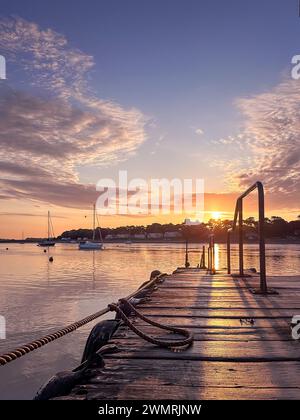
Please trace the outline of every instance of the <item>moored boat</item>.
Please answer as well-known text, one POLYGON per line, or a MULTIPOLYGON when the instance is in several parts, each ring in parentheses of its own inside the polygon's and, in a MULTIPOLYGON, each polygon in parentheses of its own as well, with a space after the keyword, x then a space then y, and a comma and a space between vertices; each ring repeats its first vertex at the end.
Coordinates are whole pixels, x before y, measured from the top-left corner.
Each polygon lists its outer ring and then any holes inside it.
POLYGON ((79 250, 103 250, 104 246, 101 231, 102 230, 98 227, 96 230, 96 212, 95 203, 93 206, 93 235, 92 240, 81 241, 79 244, 79 250), (99 233, 100 241, 96 241, 96 231, 100 232, 99 233))
POLYGON ((43 240, 37 244, 39 245, 37 246, 44 247, 51 247, 55 246, 54 235, 53 226, 50 214, 50 211, 48 211, 48 238, 43 240))
POLYGON ((103 243, 99 242, 87 241, 83 241, 79 243, 79 249, 82 250, 99 250, 103 249, 103 243))

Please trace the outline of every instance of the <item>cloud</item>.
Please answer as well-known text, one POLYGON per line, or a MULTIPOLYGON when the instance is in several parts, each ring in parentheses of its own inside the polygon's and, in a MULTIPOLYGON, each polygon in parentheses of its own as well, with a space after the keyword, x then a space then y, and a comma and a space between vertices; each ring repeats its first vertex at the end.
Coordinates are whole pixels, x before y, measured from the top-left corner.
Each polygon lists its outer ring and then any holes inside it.
POLYGON ((0 195, 13 198, 26 198, 64 206, 83 207, 96 198, 95 185, 84 185, 79 182, 77 168, 88 165, 101 166, 125 160, 146 140, 145 125, 147 121, 144 115, 137 109, 125 109, 117 103, 103 100, 92 94, 87 82, 88 72, 94 65, 93 57, 71 47, 66 38, 50 29, 43 30, 37 25, 18 18, 0 20, 0 48, 14 65, 26 74, 30 82, 29 89, 23 90, 1 85, 0 90, 0 195))
MULTIPOLYGON (((48 216, 44 214, 31 213, 27 213, 9 212, 0 212, 0 217, 5 217, 10 216, 17 217, 21 217, 40 218, 44 218, 48 217, 48 216)), ((67 216, 55 215, 50 216, 54 219, 67 219, 67 216)))
POLYGON ((300 173, 300 85, 297 81, 291 80, 285 80, 269 92, 258 95, 251 98, 241 99, 237 102, 239 107, 245 117, 244 138, 247 145, 253 155, 254 168, 247 173, 241 173, 239 176, 240 180, 243 185, 253 180, 256 175, 266 182, 269 191, 273 193, 294 194, 299 193, 300 173))
MULTIPOLYGON (((300 203, 300 124, 300 85, 298 81, 285 79, 271 90, 266 92, 237 100, 236 105, 241 112, 244 121, 241 133, 234 137, 230 136, 226 139, 222 139, 219 143, 225 145, 231 145, 239 147, 240 151, 239 160, 229 162, 227 177, 232 190, 243 189, 249 186, 257 180, 264 182, 267 191, 271 200, 282 208, 288 205, 295 209, 300 203)), ((227 163, 223 161, 222 165, 227 163)))
POLYGON ((197 128, 195 131, 195 135, 196 134, 200 136, 201 136, 205 133, 204 132, 201 128, 197 128))

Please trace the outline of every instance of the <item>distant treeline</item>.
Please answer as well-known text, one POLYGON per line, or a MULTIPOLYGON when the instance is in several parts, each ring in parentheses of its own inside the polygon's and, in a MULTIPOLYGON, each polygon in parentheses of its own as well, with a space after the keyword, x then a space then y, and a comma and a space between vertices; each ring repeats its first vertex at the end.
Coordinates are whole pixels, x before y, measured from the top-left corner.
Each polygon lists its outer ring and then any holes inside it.
MULTIPOLYGON (((146 239, 164 239, 175 240, 179 239, 193 241, 202 241, 207 240, 210 234, 215 234, 216 240, 225 241, 228 229, 232 227, 232 220, 216 220, 212 219, 208 222, 195 225, 177 224, 162 224, 156 223, 146 226, 126 226, 114 228, 101 228, 101 232, 104 239, 110 240, 133 239, 141 240, 146 239)), ((289 222, 280 217, 274 216, 265 220, 265 232, 266 238, 296 239, 300 239, 300 217, 296 220, 289 222)), ((86 229, 77 229, 75 230, 65 231, 58 239, 67 239, 74 240, 86 238, 92 239, 92 230, 86 229)), ((249 241, 257 239, 257 233, 258 223, 252 216, 243 222, 245 237, 249 241)))

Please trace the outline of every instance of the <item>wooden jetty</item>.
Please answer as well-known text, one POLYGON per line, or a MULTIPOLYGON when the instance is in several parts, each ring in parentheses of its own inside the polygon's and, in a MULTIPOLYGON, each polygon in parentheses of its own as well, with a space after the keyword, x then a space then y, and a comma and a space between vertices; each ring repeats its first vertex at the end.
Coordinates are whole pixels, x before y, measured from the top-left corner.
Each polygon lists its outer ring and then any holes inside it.
MULTIPOLYGON (((158 347, 143 340, 125 326, 120 327, 110 341, 118 346, 120 352, 105 355, 105 367, 95 369, 91 378, 76 385, 68 395, 57 399, 97 399, 101 400, 136 399, 169 399, 173 400, 190 399, 300 399, 300 343, 291 336, 291 320, 294 315, 300 314, 300 276, 268 276, 268 286, 274 288, 278 294, 254 294, 250 291, 259 285, 259 274, 237 277, 222 271, 212 274, 204 269, 182 268, 165 277, 163 282, 151 293, 150 300, 138 306, 139 311, 151 319, 162 323, 187 328, 194 332, 194 342, 186 351, 178 352, 158 347)), ((168 339, 179 336, 163 332, 136 319, 133 324, 152 336, 168 339)))

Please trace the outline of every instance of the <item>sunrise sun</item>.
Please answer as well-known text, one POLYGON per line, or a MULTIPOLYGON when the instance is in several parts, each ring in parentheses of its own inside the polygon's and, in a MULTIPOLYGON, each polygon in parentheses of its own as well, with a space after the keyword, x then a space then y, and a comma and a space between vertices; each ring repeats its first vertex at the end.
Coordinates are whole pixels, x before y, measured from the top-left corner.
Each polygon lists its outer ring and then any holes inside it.
POLYGON ((217 211, 213 211, 212 213, 211 211, 211 215, 213 219, 217 220, 221 218, 221 212, 217 211))

